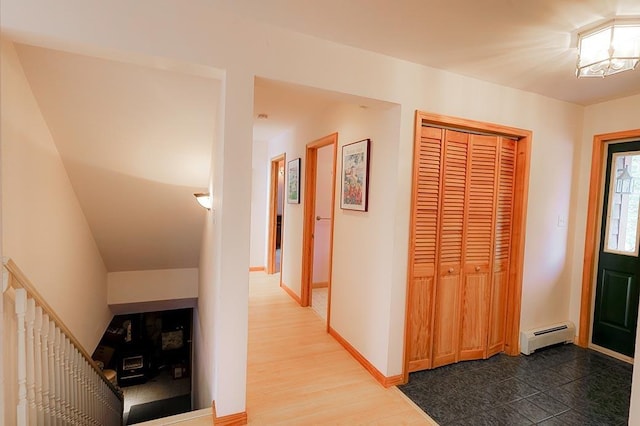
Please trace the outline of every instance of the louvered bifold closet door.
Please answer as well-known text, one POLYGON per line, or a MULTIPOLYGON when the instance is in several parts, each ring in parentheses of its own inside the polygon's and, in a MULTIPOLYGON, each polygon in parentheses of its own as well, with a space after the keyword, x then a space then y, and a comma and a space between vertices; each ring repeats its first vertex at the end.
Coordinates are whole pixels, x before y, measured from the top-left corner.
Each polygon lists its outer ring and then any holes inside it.
POLYGON ((506 331, 507 292, 509 277, 514 197, 516 161, 516 141, 500 137, 499 150, 497 192, 496 202, 495 239, 493 254, 493 275, 489 323, 488 352, 487 357, 504 351, 506 331))
POLYGON ((433 290, 436 266, 438 215, 439 210, 442 142, 443 129, 422 127, 420 140, 416 142, 414 158, 414 177, 412 219, 412 237, 410 255, 409 320, 409 372, 431 368, 431 351, 433 307, 433 290))
POLYGON ((435 309, 433 355, 433 367, 449 364, 457 361, 460 325, 460 284, 462 261, 465 201, 466 193, 466 179, 468 144, 469 134, 449 130, 445 130, 444 153, 442 181, 442 202, 440 224, 438 270, 438 280, 435 287, 435 309))
POLYGON ((468 360, 486 357, 491 283, 491 266, 493 247, 497 166, 497 136, 470 135, 467 184, 468 188, 465 216, 465 223, 463 253, 464 264, 462 276, 461 330, 460 335, 459 360, 468 360))

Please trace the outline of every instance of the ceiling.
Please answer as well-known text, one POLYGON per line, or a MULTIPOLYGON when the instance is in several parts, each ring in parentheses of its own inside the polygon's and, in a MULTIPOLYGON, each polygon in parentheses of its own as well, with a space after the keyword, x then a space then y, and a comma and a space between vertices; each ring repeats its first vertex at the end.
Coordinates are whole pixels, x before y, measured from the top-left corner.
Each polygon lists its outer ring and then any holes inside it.
POLYGON ((313 118, 327 109, 341 105, 355 105, 365 108, 387 109, 395 105, 387 102, 304 86, 261 78, 256 78, 254 85, 254 117, 253 136, 254 142, 261 143, 267 142, 282 133, 313 118), (266 114, 267 118, 259 118, 259 114, 266 114))
POLYGON ((50 130, 108 271, 198 267, 203 225, 206 213, 195 201, 193 193, 208 189, 211 155, 220 85, 219 80, 18 44, 16 49, 33 92, 50 130))
MULTIPOLYGON (((55 141, 108 271, 197 267, 205 212, 194 200, 192 193, 206 190, 209 179, 211 152, 220 87, 219 79, 187 70, 174 71, 19 44, 15 45, 34 94, 55 141)), ((221 0, 211 6, 297 32, 563 100, 585 105, 640 92, 640 69, 605 79, 575 79, 575 38, 577 30, 615 14, 640 16, 640 0, 401 0, 269 0, 221 0)), ((258 78, 255 83, 254 112, 268 114, 268 119, 254 121, 254 140, 263 142, 339 103, 385 108, 391 104, 258 78)))
MULTIPOLYGON (((212 78, 87 56, 23 44, 16 44, 16 49, 27 78, 61 156, 73 187, 108 271, 123 271, 197 267, 206 212, 196 202, 192 194, 207 190, 210 173, 212 143, 214 138, 216 111, 220 94, 220 81, 212 78)), ((340 103, 385 107, 387 103, 264 79, 255 79, 255 110, 269 114, 268 120, 254 120, 254 140, 265 142, 304 120, 340 103)))
POLYGON ((632 94, 640 93, 640 69, 603 79, 576 79, 575 74, 577 32, 616 15, 627 16, 640 16, 640 1, 636 0, 404 0, 269 0, 226 0, 221 3, 227 10, 276 26, 328 40, 372 51, 491 82, 541 94, 549 97, 585 105, 632 94))
POLYGON ((254 96, 254 130, 253 134, 254 142, 267 142, 298 123, 305 121, 329 107, 336 102, 329 92, 260 78, 256 78, 254 96), (259 118, 262 113, 268 117, 259 118))

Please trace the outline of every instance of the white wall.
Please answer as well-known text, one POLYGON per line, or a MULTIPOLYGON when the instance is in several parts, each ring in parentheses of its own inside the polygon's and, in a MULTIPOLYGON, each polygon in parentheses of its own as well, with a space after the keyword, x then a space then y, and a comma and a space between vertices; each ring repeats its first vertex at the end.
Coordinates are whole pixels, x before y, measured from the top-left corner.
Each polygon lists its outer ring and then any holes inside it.
MULTIPOLYGON (((317 151, 316 195, 316 203, 314 217, 331 218, 333 214, 331 208, 332 204, 333 151, 333 146, 326 146, 317 151)), ((314 247, 313 270, 312 283, 324 283, 328 282, 329 276, 329 265, 331 220, 316 220, 314 223, 314 247)))
POLYGON ((584 254, 585 235, 590 177, 591 167, 591 159, 594 135, 610 133, 640 128, 640 94, 612 101, 597 104, 585 108, 584 121, 581 143, 578 159, 579 163, 573 195, 575 199, 575 216, 573 221, 575 229, 574 238, 573 268, 572 279, 570 318, 578 327, 580 312, 582 269, 584 254))
POLYGON ((21 67, 13 45, 3 40, 1 51, 2 62, 1 80, 2 205, 3 231, 2 238, 3 254, 13 259, 90 354, 95 348, 112 316, 107 304, 107 282, 106 269, 67 175, 60 156, 21 67))
POLYGON ((267 157, 267 146, 266 142, 254 142, 252 158, 251 217, 250 265, 253 267, 266 267, 266 252, 268 229, 268 199, 269 189, 267 185, 269 169, 269 160, 267 157))
POLYGON ((215 338, 214 319, 214 297, 213 287, 214 273, 212 265, 213 254, 213 213, 208 210, 203 233, 200 254, 200 259, 198 281, 198 304, 194 312, 193 342, 194 346, 194 362, 192 376, 192 385, 193 393, 194 409, 201 409, 210 407, 214 397, 213 372, 216 361, 213 343, 215 338))
POLYGON ((146 302, 179 299, 198 298, 198 268, 182 268, 175 269, 111 272, 107 274, 108 292, 107 300, 109 305, 146 302))
MULTIPOLYGON (((212 250, 201 254, 202 262, 208 263, 207 279, 201 282, 201 288, 206 287, 207 297, 200 296, 199 312, 207 311, 208 319, 201 322, 201 330, 207 345, 212 349, 214 362, 209 380, 212 385, 212 394, 218 417, 245 411, 247 343, 248 335, 248 290, 250 247, 251 174, 247 170, 252 158, 252 134, 253 88, 254 76, 241 70, 227 71, 223 84, 220 113, 217 124, 218 133, 216 138, 212 160, 214 165, 210 185, 214 196, 211 214, 213 226, 205 231, 205 238, 212 238, 212 250)), ((208 358, 199 360, 200 364, 209 362, 208 358)))
MULTIPOLYGON (((577 184, 574 188, 575 192, 576 204, 574 224, 575 228, 573 263, 573 277, 571 289, 571 300, 570 317, 575 323, 579 324, 581 292, 582 266, 583 262, 586 224, 593 139, 595 135, 636 129, 640 129, 640 94, 616 100, 597 104, 585 108, 582 141, 579 159, 579 171, 577 179, 577 184)), ((640 424, 640 369, 634 367, 631 400, 631 406, 629 424, 640 424)), ((640 344, 636 345, 635 359, 640 359, 640 344)), ((640 343, 640 334, 636 338, 637 343, 640 343)), ((640 326, 636 331, 640 333, 640 326)))
MULTIPOLYGON (((302 175, 307 166, 304 157, 306 144, 334 132, 338 131, 338 153, 344 145, 367 138, 371 138, 369 212, 356 212, 339 209, 340 181, 336 179, 336 192, 335 211, 322 211, 324 217, 334 216, 334 245, 331 311, 331 327, 346 339, 381 371, 385 371, 388 351, 390 315, 388 299, 392 257, 394 203, 387 201, 393 198, 396 171, 394 158, 397 158, 397 137, 400 115, 399 107, 388 104, 379 104, 368 109, 361 109, 357 103, 333 105, 322 114, 271 141, 269 148, 270 155, 285 151, 288 159, 302 157, 302 175)), ((284 237, 282 282, 300 296, 302 225, 304 200, 307 194, 301 192, 301 204, 286 204, 284 237)), ((329 169, 324 171, 329 174, 331 158, 327 159, 321 156, 319 163, 329 163, 329 169)), ((338 154, 337 170, 341 170, 340 155, 338 154)), ((330 195, 330 188, 325 188, 324 193, 330 195)))
MULTIPOLYGON (((90 354, 96 346, 112 316, 107 304, 107 287, 106 270, 54 143, 24 74, 12 43, 2 39, 0 50, 0 137, 1 144, 0 179, 2 229, 0 253, 13 259, 90 354)), ((0 337, 2 342, 0 354, 0 424, 16 424, 15 411, 17 400, 17 368, 15 356, 16 341, 15 324, 14 306, 8 297, 0 302, 0 337)))

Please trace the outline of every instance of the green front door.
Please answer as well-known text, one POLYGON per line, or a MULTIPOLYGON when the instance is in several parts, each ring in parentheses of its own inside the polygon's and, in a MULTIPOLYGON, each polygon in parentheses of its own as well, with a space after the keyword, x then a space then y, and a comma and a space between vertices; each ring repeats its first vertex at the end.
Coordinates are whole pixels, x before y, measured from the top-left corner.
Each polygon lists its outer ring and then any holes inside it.
POLYGON ((638 208, 640 204, 640 141, 609 145, 607 161, 601 232, 595 302, 592 342, 597 345, 631 357, 634 357, 636 329, 638 310, 640 266, 638 248, 638 208))

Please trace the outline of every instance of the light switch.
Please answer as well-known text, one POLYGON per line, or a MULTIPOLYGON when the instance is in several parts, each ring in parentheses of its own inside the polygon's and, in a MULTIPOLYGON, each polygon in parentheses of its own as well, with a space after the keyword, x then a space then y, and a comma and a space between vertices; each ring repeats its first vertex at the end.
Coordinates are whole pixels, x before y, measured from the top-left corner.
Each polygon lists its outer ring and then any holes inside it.
POLYGON ((566 217, 559 215, 561 216, 558 216, 557 226, 560 228, 565 228, 567 225, 567 221, 566 217))

